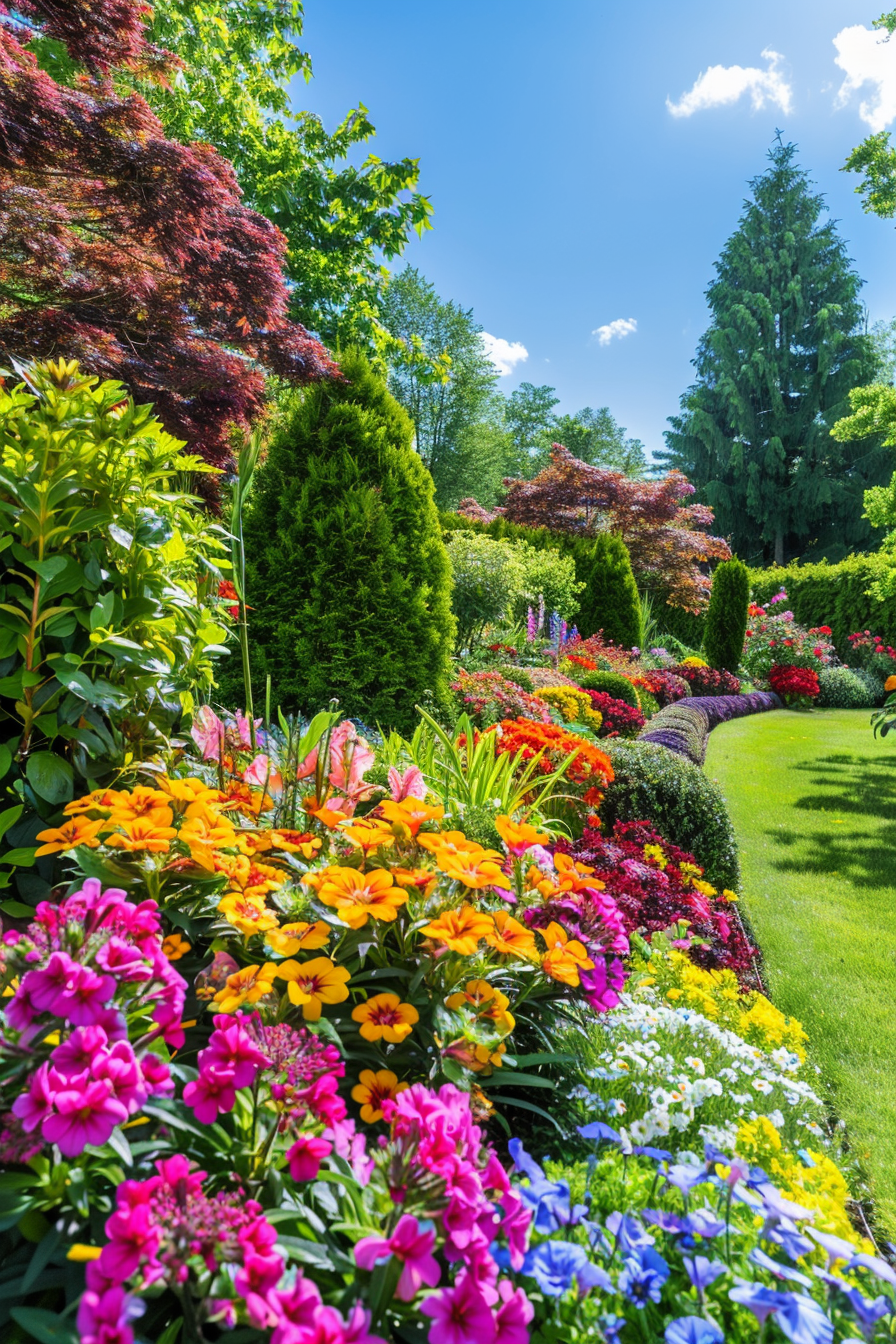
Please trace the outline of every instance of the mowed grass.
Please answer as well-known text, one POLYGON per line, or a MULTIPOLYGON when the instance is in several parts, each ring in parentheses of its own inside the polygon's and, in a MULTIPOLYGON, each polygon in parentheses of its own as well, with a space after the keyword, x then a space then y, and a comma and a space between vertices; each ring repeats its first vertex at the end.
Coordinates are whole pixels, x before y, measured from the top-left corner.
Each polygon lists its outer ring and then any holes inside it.
POLYGON ((742 902, 762 949, 769 994, 781 1010, 800 1019, 809 1034, 811 1053, 830 1089, 829 1098, 848 1129, 849 1139, 872 1183, 879 1231, 896 1238, 896 738, 875 739, 869 726, 869 712, 846 710, 801 712, 784 710, 756 715, 719 726, 711 735, 705 770, 723 789, 738 836, 742 867, 742 902))

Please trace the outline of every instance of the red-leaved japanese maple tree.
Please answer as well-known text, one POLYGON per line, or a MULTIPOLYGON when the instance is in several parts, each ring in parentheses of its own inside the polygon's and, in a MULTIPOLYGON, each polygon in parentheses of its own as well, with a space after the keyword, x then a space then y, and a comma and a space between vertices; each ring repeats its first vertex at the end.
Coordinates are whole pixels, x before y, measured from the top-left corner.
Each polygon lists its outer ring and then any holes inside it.
POLYGON ((711 507, 684 502, 695 490, 684 475, 675 471, 658 481, 637 480, 618 472, 591 466, 574 457, 564 446, 554 443, 551 450, 551 465, 530 480, 505 480, 506 498, 503 507, 489 514, 473 498, 461 501, 458 512, 483 523, 501 514, 510 522, 582 536, 608 531, 621 535, 629 550, 633 572, 640 586, 662 593, 673 604, 696 612, 704 605, 712 582, 702 568, 711 561, 731 558, 727 542, 708 533, 714 517, 711 507))
POLYGON ((338 373, 324 347, 288 317, 288 292, 283 276, 284 238, 267 219, 242 205, 232 165, 207 145, 172 142, 142 97, 116 91, 115 74, 126 69, 163 82, 176 71, 176 61, 146 41, 145 24, 152 10, 137 0, 0 0, 0 352, 19 361, 58 355, 77 358, 88 372, 120 379, 138 401, 152 402, 166 427, 216 466, 227 462, 230 425, 245 426, 262 405, 265 370, 299 383, 338 373))

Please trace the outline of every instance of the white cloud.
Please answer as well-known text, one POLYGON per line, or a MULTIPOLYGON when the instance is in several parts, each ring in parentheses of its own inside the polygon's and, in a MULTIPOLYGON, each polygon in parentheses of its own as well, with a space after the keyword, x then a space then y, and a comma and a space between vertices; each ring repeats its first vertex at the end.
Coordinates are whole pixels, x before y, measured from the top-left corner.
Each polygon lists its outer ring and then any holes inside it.
POLYGON ((841 107, 847 104, 854 93, 866 84, 877 85, 870 97, 862 100, 859 106, 859 115, 874 132, 884 131, 896 116, 896 40, 890 41, 878 30, 868 29, 861 25, 852 25, 841 30, 833 39, 837 52, 836 63, 846 74, 838 92, 835 105, 841 107))
POLYGON ((609 345, 614 338, 623 338, 637 331, 637 320, 633 318, 619 318, 592 331, 592 336, 598 337, 598 343, 603 346, 609 345))
POLYGON ((790 112, 792 104, 792 89, 777 68, 784 57, 767 47, 761 54, 767 63, 767 68, 715 65, 700 74, 692 88, 676 103, 667 97, 666 104, 669 111, 675 117, 689 117, 696 112, 737 102, 745 93, 749 93, 754 111, 758 111, 768 102, 776 105, 785 113, 790 112))
POLYGON ((486 356, 493 364, 500 376, 506 376, 512 373, 517 364, 524 362, 528 359, 528 351, 521 342, 509 342, 502 338, 497 338, 486 332, 481 332, 481 338, 486 356))

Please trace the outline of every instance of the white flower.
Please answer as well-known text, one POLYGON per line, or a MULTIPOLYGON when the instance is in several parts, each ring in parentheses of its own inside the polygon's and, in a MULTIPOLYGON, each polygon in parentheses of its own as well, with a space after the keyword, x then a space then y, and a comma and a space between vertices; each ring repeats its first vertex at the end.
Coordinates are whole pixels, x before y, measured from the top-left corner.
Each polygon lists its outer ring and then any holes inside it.
POLYGON ((685 1056, 685 1063, 694 1071, 700 1074, 701 1076, 705 1074, 705 1066, 703 1062, 700 1058, 693 1056, 685 1056))

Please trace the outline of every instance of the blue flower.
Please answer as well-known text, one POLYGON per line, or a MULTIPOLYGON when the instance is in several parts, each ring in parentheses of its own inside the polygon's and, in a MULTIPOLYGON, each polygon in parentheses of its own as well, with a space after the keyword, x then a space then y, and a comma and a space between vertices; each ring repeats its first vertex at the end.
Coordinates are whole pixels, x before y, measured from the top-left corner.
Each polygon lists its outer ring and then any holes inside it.
POLYGON ((553 1182, 548 1179, 543 1170, 525 1150, 520 1139, 513 1138, 507 1145, 515 1165, 529 1180, 529 1185, 520 1185, 519 1190, 523 1201, 533 1212, 533 1224, 536 1230, 545 1235, 558 1231, 560 1227, 575 1223, 588 1210, 579 1204, 572 1210, 570 1190, 566 1181, 553 1182))
POLYGON ((582 1247, 564 1241, 549 1241, 528 1252, 521 1271, 535 1278, 543 1292, 549 1296, 561 1298, 575 1280, 581 1293, 596 1286, 607 1292, 613 1292, 612 1282, 604 1270, 592 1263, 582 1247))
POLYGON ((869 1340, 873 1337, 877 1321, 892 1310, 892 1303, 888 1298, 882 1295, 873 1300, 866 1299, 857 1287, 851 1287, 842 1282, 841 1290, 848 1299, 853 1309, 857 1322, 865 1337, 869 1340))
POLYGON ((777 1323, 784 1334, 794 1344, 832 1344, 834 1333, 834 1327, 823 1308, 813 1299, 804 1294, 786 1293, 776 1316, 777 1323))
POLYGON ((686 1215, 682 1221, 682 1226, 685 1231, 692 1236, 699 1236, 707 1239, 711 1239, 723 1233, 726 1225, 724 1220, 719 1219, 712 1209, 706 1206, 702 1208, 694 1210, 686 1215))
POLYGON ((626 1319, 612 1314, 599 1317, 599 1323, 608 1344, 618 1344, 620 1334, 626 1323, 626 1319))
POLYGON ((596 1121, 577 1129, 582 1138, 593 1139, 618 1145, 622 1142, 619 1132, 611 1126, 600 1121, 596 1121))
POLYGON ((726 1265, 720 1261, 710 1261, 706 1256, 684 1257, 684 1266, 692 1284, 701 1296, 706 1288, 720 1276, 726 1272, 726 1265))
POLYGON ((624 1255, 634 1252, 654 1244, 656 1239, 643 1228, 640 1222, 632 1216, 615 1210, 606 1220, 606 1228, 616 1240, 624 1255))
POLYGON ((582 1137, 609 1143, 618 1146, 625 1155, 647 1156, 656 1161, 671 1160, 673 1155, 665 1150, 649 1146, 632 1145, 630 1139, 606 1123, 600 1121, 596 1121, 582 1127, 578 1127, 578 1131, 582 1137))
POLYGON ((780 1246, 791 1259, 798 1260, 812 1251, 813 1243, 801 1233, 796 1224, 789 1218, 772 1215, 767 1218, 762 1231, 762 1237, 780 1246))
POLYGON ((896 1273, 890 1265, 877 1257, 862 1253, 853 1255, 846 1269, 852 1269, 858 1266, 864 1267, 893 1286, 896 1286, 896 1273))
POLYGON ((811 1281, 808 1276, 775 1260, 760 1249, 756 1248, 749 1254, 749 1259, 755 1264, 767 1270, 780 1280, 788 1280, 799 1283, 804 1286, 811 1287, 811 1281))
POLYGON ((742 1281, 729 1290, 729 1298, 753 1312, 759 1323, 763 1324, 769 1315, 779 1310, 786 1299, 787 1295, 762 1284, 742 1281))
POLYGON ((680 1162, 681 1163, 668 1163, 664 1166, 663 1173, 667 1182, 685 1193, 697 1185, 707 1182, 711 1180, 704 1164, 680 1162))
POLYGON ((670 1271, 667 1263, 651 1245, 640 1251, 626 1257, 623 1268, 618 1278, 617 1288, 640 1310, 647 1305, 648 1301, 659 1302, 664 1284, 669 1277, 670 1271))
POLYGON ((649 1225, 658 1227, 662 1231, 674 1235, 680 1234, 683 1229, 685 1220, 670 1211, 646 1209, 642 1211, 642 1219, 649 1225))
POLYGON ((722 1330, 714 1323, 702 1317, 686 1316, 673 1321, 665 1328, 664 1337, 666 1344, 722 1344, 724 1337, 722 1330))

